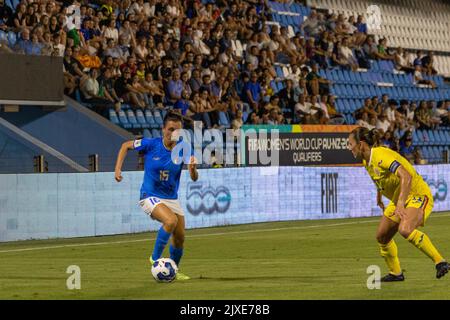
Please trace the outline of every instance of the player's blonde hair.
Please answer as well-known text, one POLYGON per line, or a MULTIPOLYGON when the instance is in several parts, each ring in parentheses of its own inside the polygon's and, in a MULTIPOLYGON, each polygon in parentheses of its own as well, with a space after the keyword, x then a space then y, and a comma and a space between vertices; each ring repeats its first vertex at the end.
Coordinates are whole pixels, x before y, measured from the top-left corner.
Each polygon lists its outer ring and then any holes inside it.
POLYGON ((363 127, 359 127, 354 129, 351 133, 356 141, 358 143, 362 141, 366 142, 369 146, 370 147, 375 147, 380 145, 380 135, 377 129, 373 129, 369 130, 368 128, 363 127))

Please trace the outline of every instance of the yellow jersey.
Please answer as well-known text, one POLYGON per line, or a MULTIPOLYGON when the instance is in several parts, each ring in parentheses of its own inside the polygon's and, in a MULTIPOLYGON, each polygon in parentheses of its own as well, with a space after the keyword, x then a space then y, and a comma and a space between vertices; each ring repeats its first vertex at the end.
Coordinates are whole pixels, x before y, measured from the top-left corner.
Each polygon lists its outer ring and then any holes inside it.
POLYGON ((368 163, 363 159, 363 164, 374 182, 378 190, 387 198, 396 203, 400 192, 400 178, 395 173, 400 166, 404 167, 411 176, 412 177, 410 194, 421 194, 428 191, 429 187, 420 175, 416 171, 409 161, 396 152, 386 147, 372 147, 370 158, 368 163))

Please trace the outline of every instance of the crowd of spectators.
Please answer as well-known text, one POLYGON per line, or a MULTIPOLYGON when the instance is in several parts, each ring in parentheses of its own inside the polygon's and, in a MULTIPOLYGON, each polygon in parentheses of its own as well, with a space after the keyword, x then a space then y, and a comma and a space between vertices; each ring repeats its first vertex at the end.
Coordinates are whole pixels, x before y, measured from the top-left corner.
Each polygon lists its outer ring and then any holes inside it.
MULTIPOLYGON (((416 55, 401 48, 390 51, 385 37, 376 43, 374 37, 370 35, 363 16, 346 17, 342 14, 322 13, 313 9, 310 15, 299 27, 300 32, 292 35, 287 28, 270 23, 272 13, 266 0, 221 0, 211 1, 189 0, 84 0, 78 1, 22 0, 15 10, 8 7, 4 0, 0 0, 0 30, 17 32, 18 40, 13 47, 2 46, 2 51, 28 54, 61 56, 63 60, 65 93, 75 98, 78 90, 83 101, 103 110, 113 107, 118 111, 125 102, 135 108, 173 108, 187 117, 204 122, 205 127, 219 127, 219 111, 227 112, 235 129, 244 123, 255 124, 343 124, 346 119, 336 110, 335 97, 329 93, 330 81, 319 75, 319 68, 340 67, 355 71, 359 68, 370 68, 369 59, 393 60, 396 69, 413 74, 415 83, 436 87, 435 83, 423 76, 437 74, 433 64, 433 53, 424 54, 420 51, 416 55), (274 63, 290 64, 291 73, 284 79, 278 79, 274 63), (277 90, 276 81, 283 81, 283 89, 277 90), (239 53, 238 43, 245 48, 239 53)), ((419 106, 403 100, 399 105, 384 95, 381 102, 376 98, 367 98, 365 104, 353 114, 358 124, 382 129, 386 134, 385 141, 403 140, 400 144, 391 142, 399 150, 406 145, 405 133, 417 128, 429 128, 448 123, 449 101, 443 101, 437 107, 433 101, 421 102, 419 106)))
POLYGON ((384 94, 380 102, 377 97, 369 98, 365 99, 364 105, 353 113, 356 120, 356 124, 371 129, 375 128, 381 133, 383 145, 399 152, 410 160, 417 164, 421 163, 422 157, 419 149, 412 147, 414 130, 418 129, 423 130, 430 130, 435 129, 439 126, 450 126, 450 100, 442 101, 438 104, 433 101, 420 101, 419 106, 414 102, 403 100, 399 103, 395 100, 391 100, 384 94))

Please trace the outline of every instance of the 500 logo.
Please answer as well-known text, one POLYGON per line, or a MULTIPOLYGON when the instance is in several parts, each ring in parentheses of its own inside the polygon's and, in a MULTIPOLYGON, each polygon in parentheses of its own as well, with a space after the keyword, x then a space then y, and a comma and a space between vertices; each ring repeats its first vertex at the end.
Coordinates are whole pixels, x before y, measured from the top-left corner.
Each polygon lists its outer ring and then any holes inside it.
POLYGON ((425 176, 424 175, 424 179, 430 187, 431 191, 432 194, 435 201, 445 201, 447 196, 447 184, 445 180, 443 179, 439 179, 437 180, 433 179, 429 179, 425 176))
POLYGON ((209 186, 203 188, 203 183, 189 183, 187 189, 187 208, 189 212, 193 215, 198 215, 202 212, 206 214, 212 214, 215 212, 221 213, 225 213, 229 209, 231 202, 231 196, 230 192, 228 188, 224 186, 220 186, 216 188, 209 186))

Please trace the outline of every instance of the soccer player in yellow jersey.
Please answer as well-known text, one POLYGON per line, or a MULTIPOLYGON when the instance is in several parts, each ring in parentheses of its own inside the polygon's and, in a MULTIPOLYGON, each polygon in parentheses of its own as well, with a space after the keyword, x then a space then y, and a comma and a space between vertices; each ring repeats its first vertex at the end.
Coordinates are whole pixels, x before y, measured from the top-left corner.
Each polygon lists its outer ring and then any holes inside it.
POLYGON ((384 282, 403 281, 404 277, 398 257, 398 252, 396 244, 393 238, 397 232, 434 261, 436 269, 436 277, 440 278, 448 272, 450 267, 432 243, 429 237, 417 229, 424 225, 433 208, 433 199, 429 186, 407 160, 391 149, 379 146, 379 139, 376 129, 369 130, 360 126, 351 132, 349 138, 349 148, 355 157, 362 159, 364 165, 377 188, 377 203, 384 212, 378 228, 376 237, 379 244, 381 255, 385 260, 390 272, 380 280, 384 282), (389 199, 390 203, 385 208, 382 200, 382 195, 389 199))

